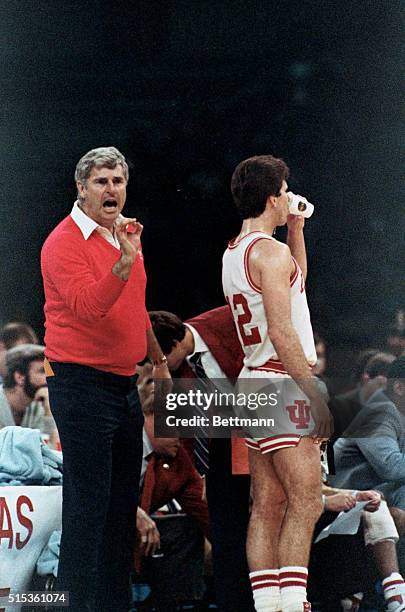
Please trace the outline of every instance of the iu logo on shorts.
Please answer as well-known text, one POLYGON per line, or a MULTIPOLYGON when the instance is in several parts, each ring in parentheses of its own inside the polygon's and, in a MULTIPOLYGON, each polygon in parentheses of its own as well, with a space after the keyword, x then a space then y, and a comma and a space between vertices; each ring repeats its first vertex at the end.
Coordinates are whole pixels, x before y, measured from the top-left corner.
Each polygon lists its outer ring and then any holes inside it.
POLYGON ((303 612, 311 612, 311 603, 309 602, 304 602, 303 605, 303 612))
POLYGON ((310 406, 307 405, 305 400, 300 399, 294 401, 294 405, 288 406, 286 408, 289 414, 289 417, 292 423, 296 424, 296 429, 308 429, 309 424, 310 420, 310 406))

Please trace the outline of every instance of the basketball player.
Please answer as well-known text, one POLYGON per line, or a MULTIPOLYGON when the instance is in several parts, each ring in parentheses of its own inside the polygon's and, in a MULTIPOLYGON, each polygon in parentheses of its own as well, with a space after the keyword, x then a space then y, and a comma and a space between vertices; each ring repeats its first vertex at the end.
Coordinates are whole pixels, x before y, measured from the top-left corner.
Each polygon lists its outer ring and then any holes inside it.
POLYGON ((331 436, 332 420, 328 408, 311 373, 311 367, 317 360, 305 291, 307 266, 302 217, 289 215, 288 168, 283 160, 268 156, 257 156, 241 162, 234 171, 231 184, 232 195, 243 221, 240 235, 229 244, 223 259, 223 285, 225 295, 231 307, 245 356, 243 368, 239 376, 241 387, 253 379, 273 379, 294 387, 294 393, 287 398, 282 393, 277 408, 277 434, 266 438, 247 439, 252 483, 253 504, 247 539, 247 551, 252 589, 257 612, 300 612, 312 609, 306 599, 307 568, 313 528, 322 511, 319 442, 331 436), (272 238, 276 226, 288 225, 287 245, 272 238))

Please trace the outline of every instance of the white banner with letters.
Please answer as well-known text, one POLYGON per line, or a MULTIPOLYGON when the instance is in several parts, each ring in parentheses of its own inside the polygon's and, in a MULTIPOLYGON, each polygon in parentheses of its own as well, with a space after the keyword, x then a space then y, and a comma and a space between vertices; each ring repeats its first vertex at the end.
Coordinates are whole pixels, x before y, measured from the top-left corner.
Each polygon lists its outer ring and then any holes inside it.
POLYGON ((7 486, 0 488, 0 593, 1 597, 0 612, 16 612, 20 611, 20 606, 15 604, 4 607, 8 593, 23 593, 28 591, 38 558, 53 531, 61 528, 62 492, 62 486, 7 486))

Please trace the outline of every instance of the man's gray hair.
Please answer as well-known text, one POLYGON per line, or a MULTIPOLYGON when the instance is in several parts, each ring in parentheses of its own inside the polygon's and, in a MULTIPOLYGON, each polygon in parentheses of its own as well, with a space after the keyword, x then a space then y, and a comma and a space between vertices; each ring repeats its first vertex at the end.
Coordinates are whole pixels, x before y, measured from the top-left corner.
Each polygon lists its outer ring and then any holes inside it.
POLYGON ((76 167, 75 174, 75 181, 79 182, 85 186, 93 167, 106 167, 113 170, 118 165, 122 166, 125 179, 128 181, 129 176, 128 165, 124 157, 119 150, 112 146, 110 147, 100 147, 89 151, 80 159, 76 167))

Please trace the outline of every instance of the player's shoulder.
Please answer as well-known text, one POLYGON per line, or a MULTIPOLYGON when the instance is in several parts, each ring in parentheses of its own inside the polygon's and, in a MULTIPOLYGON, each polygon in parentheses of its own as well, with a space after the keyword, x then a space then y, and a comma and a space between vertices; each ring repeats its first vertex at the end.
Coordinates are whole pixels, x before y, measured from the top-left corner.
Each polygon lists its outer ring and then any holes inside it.
POLYGON ((289 262, 291 261, 291 252, 288 245, 270 237, 264 237, 253 243, 250 252, 250 258, 254 260, 263 258, 268 259, 270 256, 272 259, 276 258, 277 260, 289 262))

